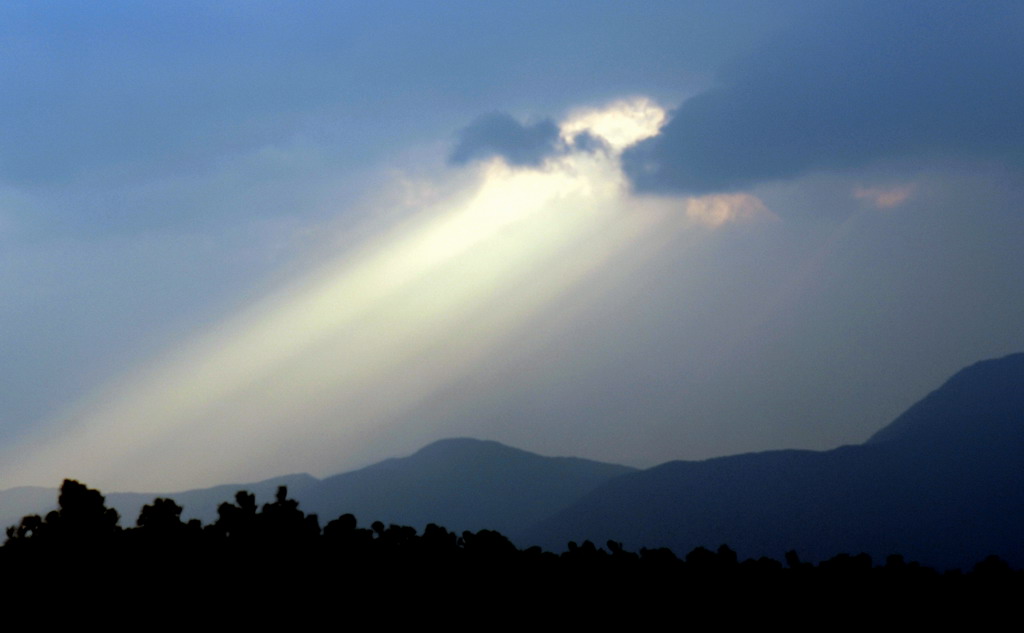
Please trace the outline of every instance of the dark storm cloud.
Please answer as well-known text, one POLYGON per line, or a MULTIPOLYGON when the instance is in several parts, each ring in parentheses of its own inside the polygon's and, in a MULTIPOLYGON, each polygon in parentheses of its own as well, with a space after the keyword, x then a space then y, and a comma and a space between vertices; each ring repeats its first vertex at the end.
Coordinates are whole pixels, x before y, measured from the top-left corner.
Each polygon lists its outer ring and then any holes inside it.
POLYGON ((941 157, 976 157, 1020 163, 1024 146, 1024 82, 1020 81, 1024 48, 1024 5, 1009 3, 856 3, 828 6, 720 74, 720 86, 686 101, 677 109, 660 135, 637 146, 624 155, 625 168, 639 190, 700 193, 738 190, 767 181, 791 178, 810 171, 855 168, 888 158, 941 157))
POLYGON ((493 113, 480 118, 459 132, 457 143, 448 159, 452 164, 461 165, 476 159, 488 158, 497 155, 502 156, 509 164, 521 166, 537 166, 547 157, 557 151, 559 140, 559 130, 557 125, 548 118, 531 125, 524 125, 505 113, 493 113))

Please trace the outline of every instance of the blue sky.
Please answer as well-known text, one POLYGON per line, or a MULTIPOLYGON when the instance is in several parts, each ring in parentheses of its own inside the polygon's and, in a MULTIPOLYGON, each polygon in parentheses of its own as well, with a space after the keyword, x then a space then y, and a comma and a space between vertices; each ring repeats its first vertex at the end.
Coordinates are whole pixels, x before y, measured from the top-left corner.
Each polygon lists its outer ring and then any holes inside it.
POLYGON ((546 454, 570 454, 640 465, 775 448, 824 448, 861 441, 966 363, 1019 351, 1024 313, 1023 110, 1024 11, 1018 3, 878 2, 477 3, 7 2, 0 10, 0 348, 0 486, 56 484, 67 475, 110 489, 168 489, 308 471, 322 476, 411 451, 432 440, 459 434, 494 439, 546 454))

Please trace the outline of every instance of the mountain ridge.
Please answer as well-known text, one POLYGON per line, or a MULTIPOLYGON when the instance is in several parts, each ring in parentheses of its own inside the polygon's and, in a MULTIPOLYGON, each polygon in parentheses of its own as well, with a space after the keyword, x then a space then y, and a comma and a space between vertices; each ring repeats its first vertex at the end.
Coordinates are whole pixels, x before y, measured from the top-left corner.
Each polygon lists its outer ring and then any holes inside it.
POLYGON ((609 479, 634 470, 630 467, 571 457, 545 457, 491 440, 467 438, 450 438, 433 442, 407 457, 390 459, 361 469, 324 478, 302 501, 306 510, 327 517, 347 512, 363 517, 422 528, 426 523, 437 523, 455 531, 493 529, 512 536, 609 479))
POLYGON ((926 443, 940 429, 945 430, 948 437, 954 437, 960 441, 972 441, 971 430, 1012 436, 1014 415, 1024 409, 1024 353, 1017 353, 998 358, 979 361, 958 371, 939 387, 911 406, 894 420, 867 439, 863 444, 875 444, 894 441, 903 441, 907 437, 926 443), (956 423, 968 416, 987 424, 969 429, 956 423))
POLYGON ((781 558, 786 550, 797 549, 805 559, 817 560, 842 552, 866 552, 880 559, 895 552, 938 567, 962 567, 995 553, 1019 567, 1024 566, 1024 547, 1019 536, 1024 525, 1024 396, 1024 354, 1016 354, 967 366, 864 443, 820 451, 783 450, 741 454, 700 461, 671 461, 605 484, 528 531, 525 538, 551 548, 568 539, 619 540, 632 547, 668 547, 678 552, 727 543, 745 556, 781 558))
MULTIPOLYGON (((569 540, 620 541, 630 548, 668 547, 681 554, 699 546, 714 548, 725 542, 745 557, 779 557, 794 548, 808 561, 844 552, 866 552, 880 559, 893 552, 938 567, 959 567, 996 553, 1018 567, 1024 567, 1024 466, 1024 354, 1014 354, 963 368, 863 443, 821 451, 786 449, 717 457, 699 461, 671 461, 643 470, 574 457, 547 457, 489 440, 461 437, 438 440, 405 457, 397 457, 319 480, 305 474, 168 494, 110 493, 107 504, 118 509, 126 525, 133 521, 139 507, 157 496, 176 498, 189 515, 210 522, 216 518, 216 506, 243 488, 256 493, 259 504, 270 500, 277 485, 286 485, 305 512, 318 513, 323 523, 348 512, 364 522, 398 523, 420 529, 432 521, 454 531, 496 529, 523 546, 538 544, 559 552, 569 540)), ((0 492, 0 518, 9 525, 32 511, 23 510, 47 489, 24 487, 0 492), (17 517, 7 517, 7 508, 18 508, 17 517)), ((46 505, 55 506, 55 488, 46 505)))

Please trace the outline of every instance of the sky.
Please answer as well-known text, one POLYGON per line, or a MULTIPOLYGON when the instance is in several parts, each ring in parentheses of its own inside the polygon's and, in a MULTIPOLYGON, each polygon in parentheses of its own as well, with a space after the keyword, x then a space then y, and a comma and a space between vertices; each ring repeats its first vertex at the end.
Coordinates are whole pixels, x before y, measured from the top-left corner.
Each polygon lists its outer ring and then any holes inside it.
POLYGON ((0 487, 57 484, 71 476, 103 490, 171 491, 306 471, 323 477, 412 452, 431 441, 457 435, 491 439, 546 455, 572 455, 639 466, 781 448, 824 449, 863 441, 959 369, 973 362, 1024 350, 1024 82, 1024 5, 1012 2, 302 2, 57 2, 0 5, 0 487))

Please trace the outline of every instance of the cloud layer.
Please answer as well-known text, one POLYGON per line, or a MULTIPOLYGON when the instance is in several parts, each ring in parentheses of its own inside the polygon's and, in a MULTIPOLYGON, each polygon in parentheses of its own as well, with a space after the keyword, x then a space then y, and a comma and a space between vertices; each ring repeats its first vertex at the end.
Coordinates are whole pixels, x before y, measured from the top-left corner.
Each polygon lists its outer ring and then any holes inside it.
POLYGON ((545 119, 532 124, 522 124, 506 113, 493 113, 481 117, 458 133, 458 139, 449 159, 452 164, 459 165, 465 164, 475 159, 483 159, 498 155, 502 156, 510 165, 523 166, 536 166, 542 163, 545 158, 555 152, 559 138, 559 128, 551 119, 545 119))
POLYGON ((637 146, 623 157, 626 170, 640 191, 700 193, 738 191, 768 181, 792 178, 812 171, 854 168, 885 160, 924 157, 984 158, 1021 163, 1024 131, 1018 118, 1024 107, 1024 84, 1019 80, 1020 60, 1024 58, 1024 8, 1015 3, 988 3, 983 9, 968 3, 857 3, 837 7, 832 4, 738 61, 720 75, 720 86, 683 102, 659 136, 637 146))

